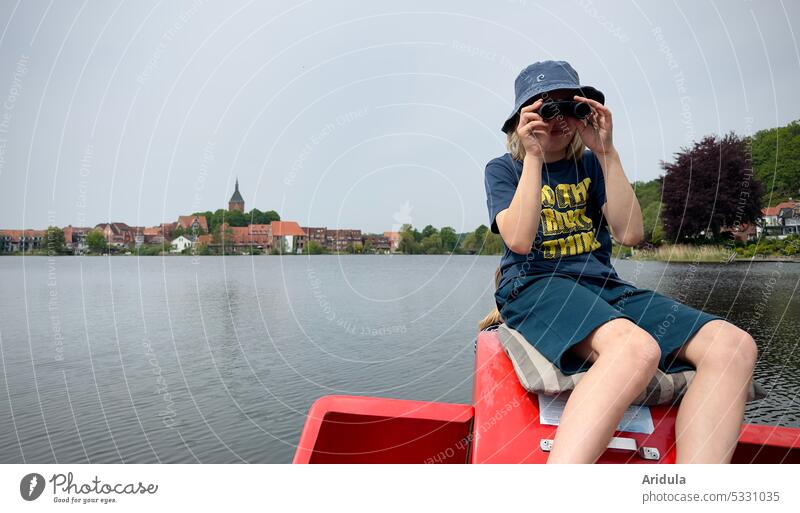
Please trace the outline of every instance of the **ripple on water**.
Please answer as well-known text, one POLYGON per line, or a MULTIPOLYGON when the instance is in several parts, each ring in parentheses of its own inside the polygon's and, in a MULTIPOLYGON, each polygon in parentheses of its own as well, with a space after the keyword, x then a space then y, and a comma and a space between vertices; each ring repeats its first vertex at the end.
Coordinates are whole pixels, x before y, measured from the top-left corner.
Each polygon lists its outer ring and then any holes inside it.
MULTIPOLYGON (((202 258, 196 266, 182 258, 100 258, 63 258, 58 261, 58 307, 52 317, 49 309, 46 259, 25 258, 24 276, 21 258, 0 258, 0 283, 13 294, 0 295, 0 337, 5 371, 0 383, 0 462, 60 463, 239 462, 290 462, 309 407, 320 396, 335 393, 468 403, 471 398, 473 351, 476 323, 493 307, 492 278, 498 257, 354 257, 202 258), (55 343, 52 328, 58 321, 64 344, 55 343)), ((761 348, 755 377, 771 391, 767 399, 747 405, 746 420, 755 423, 800 426, 798 399, 800 388, 800 304, 793 294, 800 276, 800 266, 708 266, 622 261, 615 264, 623 277, 722 316, 751 332, 761 348)))

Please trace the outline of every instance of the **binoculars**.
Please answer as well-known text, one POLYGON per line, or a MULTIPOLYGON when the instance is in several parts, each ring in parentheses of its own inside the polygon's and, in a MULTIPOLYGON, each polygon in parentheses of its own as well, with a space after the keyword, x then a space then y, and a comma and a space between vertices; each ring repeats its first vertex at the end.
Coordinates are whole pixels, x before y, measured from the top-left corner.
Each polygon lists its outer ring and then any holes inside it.
POLYGON ((591 108, 588 103, 573 101, 549 101, 542 104, 538 111, 543 120, 551 120, 559 115, 570 116, 581 120, 586 118, 592 113, 591 108))

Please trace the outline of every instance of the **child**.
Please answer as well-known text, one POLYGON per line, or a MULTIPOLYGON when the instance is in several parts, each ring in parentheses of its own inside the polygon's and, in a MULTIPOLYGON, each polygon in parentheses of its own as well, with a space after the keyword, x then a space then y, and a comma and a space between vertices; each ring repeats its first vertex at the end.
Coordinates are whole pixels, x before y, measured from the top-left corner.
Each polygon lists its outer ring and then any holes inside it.
POLYGON ((626 408, 647 385, 658 367, 668 373, 693 368, 698 371, 681 403, 676 422, 677 462, 729 462, 738 439, 748 387, 756 360, 756 347, 751 335, 718 316, 699 311, 659 293, 639 288, 619 277, 611 263, 611 235, 619 244, 634 246, 644 237, 641 211, 612 140, 612 117, 601 91, 580 84, 578 74, 566 61, 543 61, 527 66, 515 80, 515 108, 503 125, 509 153, 488 162, 484 175, 491 230, 501 235, 505 245, 495 297, 499 315, 566 375, 588 370, 569 397, 548 462, 593 462, 602 454, 626 408))

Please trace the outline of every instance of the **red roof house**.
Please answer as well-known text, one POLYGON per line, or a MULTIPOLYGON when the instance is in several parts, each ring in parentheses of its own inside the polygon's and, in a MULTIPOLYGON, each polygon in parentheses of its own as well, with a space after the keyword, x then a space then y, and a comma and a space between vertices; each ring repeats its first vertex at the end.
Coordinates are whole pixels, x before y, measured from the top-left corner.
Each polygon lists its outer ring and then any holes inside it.
POLYGON ((271 229, 272 241, 273 247, 277 248, 282 253, 299 253, 303 250, 306 240, 306 232, 301 228, 297 222, 291 221, 273 221, 270 225, 271 229))
POLYGON ((280 236, 304 236, 307 234, 302 229, 297 222, 291 221, 274 221, 270 224, 273 237, 280 236))
POLYGON ((205 216, 199 215, 190 215, 186 216, 179 216, 177 224, 185 230, 190 230, 197 229, 207 233, 208 231, 208 226, 207 221, 205 216))

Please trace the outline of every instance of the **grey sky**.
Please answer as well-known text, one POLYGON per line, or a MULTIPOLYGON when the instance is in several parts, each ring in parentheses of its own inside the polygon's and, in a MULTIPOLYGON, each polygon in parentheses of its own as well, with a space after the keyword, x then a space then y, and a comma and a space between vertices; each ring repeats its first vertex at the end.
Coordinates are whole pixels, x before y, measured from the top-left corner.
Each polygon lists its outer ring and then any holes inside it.
POLYGON ((505 152, 500 127, 512 105, 513 81, 520 68, 540 59, 565 59, 577 69, 583 82, 604 90, 615 121, 615 140, 630 180, 648 180, 660 175, 659 162, 701 135, 734 131, 743 134, 800 119, 800 55, 792 21, 800 19, 797 2, 606 2, 583 0, 540 3, 529 1, 300 2, 2 1, 0 9, 0 152, 0 228, 37 228, 52 224, 93 225, 107 220, 150 226, 196 210, 213 210, 226 206, 237 175, 247 208, 273 209, 303 225, 355 228, 376 232, 397 228, 401 221, 467 231, 487 222, 483 176, 485 162, 505 152))

